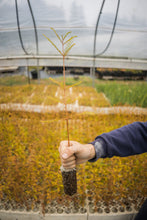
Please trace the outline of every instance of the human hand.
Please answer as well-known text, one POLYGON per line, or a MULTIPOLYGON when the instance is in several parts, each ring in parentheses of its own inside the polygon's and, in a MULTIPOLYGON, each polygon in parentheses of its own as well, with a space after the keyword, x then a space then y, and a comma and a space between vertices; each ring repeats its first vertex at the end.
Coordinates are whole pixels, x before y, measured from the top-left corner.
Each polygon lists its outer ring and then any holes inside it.
POLYGON ((91 159, 95 157, 95 150, 93 145, 91 144, 81 144, 78 142, 74 141, 70 141, 70 146, 68 146, 68 141, 62 141, 60 144, 59 149, 61 161, 62 164, 65 169, 70 169, 75 168, 77 164, 78 164, 84 163, 91 159))

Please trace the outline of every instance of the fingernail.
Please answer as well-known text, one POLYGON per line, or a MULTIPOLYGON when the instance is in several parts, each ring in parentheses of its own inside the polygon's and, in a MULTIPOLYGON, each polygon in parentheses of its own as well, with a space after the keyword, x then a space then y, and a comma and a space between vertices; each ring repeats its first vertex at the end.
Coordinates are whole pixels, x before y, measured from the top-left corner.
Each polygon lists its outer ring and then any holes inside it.
POLYGON ((69 156, 65 153, 62 155, 63 159, 65 159, 69 156))

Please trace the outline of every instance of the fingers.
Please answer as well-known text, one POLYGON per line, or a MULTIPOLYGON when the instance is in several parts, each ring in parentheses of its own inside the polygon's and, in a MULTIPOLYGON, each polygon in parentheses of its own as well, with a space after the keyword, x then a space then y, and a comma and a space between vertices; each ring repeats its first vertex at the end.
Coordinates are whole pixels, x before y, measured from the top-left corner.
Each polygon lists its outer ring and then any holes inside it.
POLYGON ((74 160, 76 159, 74 155, 73 155, 67 159, 63 159, 62 157, 62 161, 68 163, 72 161, 76 161, 74 160))
POLYGON ((60 154, 64 152, 63 151, 68 147, 68 141, 61 141, 60 144, 59 148, 59 152, 60 154))
POLYGON ((71 156, 71 157, 65 160, 63 159, 61 160, 63 167, 67 169, 71 169, 76 167, 76 160, 75 156, 71 156))
POLYGON ((63 141, 60 143, 59 150, 61 162, 64 168, 67 169, 71 169, 75 167, 76 165, 76 158, 75 156, 73 146, 74 144, 71 140, 70 142, 70 146, 68 145, 68 141, 63 141))
POLYGON ((70 153, 69 151, 68 153, 68 142, 66 141, 63 141, 60 143, 59 150, 61 160, 63 159, 61 158, 66 159, 71 156, 70 153))
POLYGON ((68 146, 68 141, 62 141, 60 144, 59 148, 60 158, 66 159, 70 157, 75 154, 78 150, 78 146, 77 143, 79 142, 71 141, 70 142, 70 146, 68 146))
MULTIPOLYGON (((78 158, 78 154, 81 157, 79 153, 82 146, 79 142, 74 141, 70 141, 70 146, 68 145, 68 141, 62 141, 60 144, 59 149, 61 162, 64 168, 69 169, 76 167, 76 163, 77 164, 84 163, 86 161, 84 160, 85 161, 82 160, 84 158, 78 158), (79 163, 78 159, 82 159, 80 160, 82 161, 79 163)), ((82 152, 83 152, 82 150, 81 154, 82 156, 82 152)))

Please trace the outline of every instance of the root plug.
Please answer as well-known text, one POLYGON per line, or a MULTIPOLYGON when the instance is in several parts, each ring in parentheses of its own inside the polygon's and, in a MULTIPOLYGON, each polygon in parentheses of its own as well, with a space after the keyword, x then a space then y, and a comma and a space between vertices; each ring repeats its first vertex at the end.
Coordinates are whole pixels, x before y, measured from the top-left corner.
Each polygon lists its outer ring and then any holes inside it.
POLYGON ((64 189, 65 194, 66 194, 70 196, 75 195, 73 194, 77 193, 77 183, 76 172, 76 168, 75 168, 68 170, 64 169, 66 168, 61 167, 62 177, 62 178, 64 189))

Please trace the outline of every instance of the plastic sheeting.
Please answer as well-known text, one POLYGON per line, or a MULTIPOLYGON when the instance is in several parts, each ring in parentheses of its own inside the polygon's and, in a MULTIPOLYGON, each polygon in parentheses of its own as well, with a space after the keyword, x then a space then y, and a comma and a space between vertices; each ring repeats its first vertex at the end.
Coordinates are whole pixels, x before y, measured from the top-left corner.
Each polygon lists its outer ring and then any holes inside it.
MULTIPOLYGON (((93 56, 94 35, 96 24, 102 1, 102 0, 45 0, 30 0, 36 24, 37 30, 39 51, 39 55, 59 55, 52 45, 50 45, 43 35, 44 34, 51 38, 53 42, 60 46, 58 40, 55 35, 50 29, 49 27, 54 27, 59 34, 64 34, 68 31, 72 31, 72 35, 76 35, 78 36, 74 41, 76 44, 69 55, 84 56, 93 56)), ((147 15, 146 11, 147 7, 147 0, 124 0, 120 2, 117 21, 112 41, 107 51, 103 55, 103 57, 122 57, 142 59, 147 59, 147 15)), ((21 46, 18 31, 16 15, 15 0, 0 0, 0 57, 9 56, 20 56, 25 54, 21 46)), ((106 0, 101 16, 98 28, 96 42, 96 54, 99 54, 106 46, 110 38, 116 12, 118 0, 106 0)), ((23 43, 28 55, 36 55, 36 46, 35 37, 32 18, 30 12, 27 1, 22 0, 18 0, 18 7, 20 27, 23 43)))

